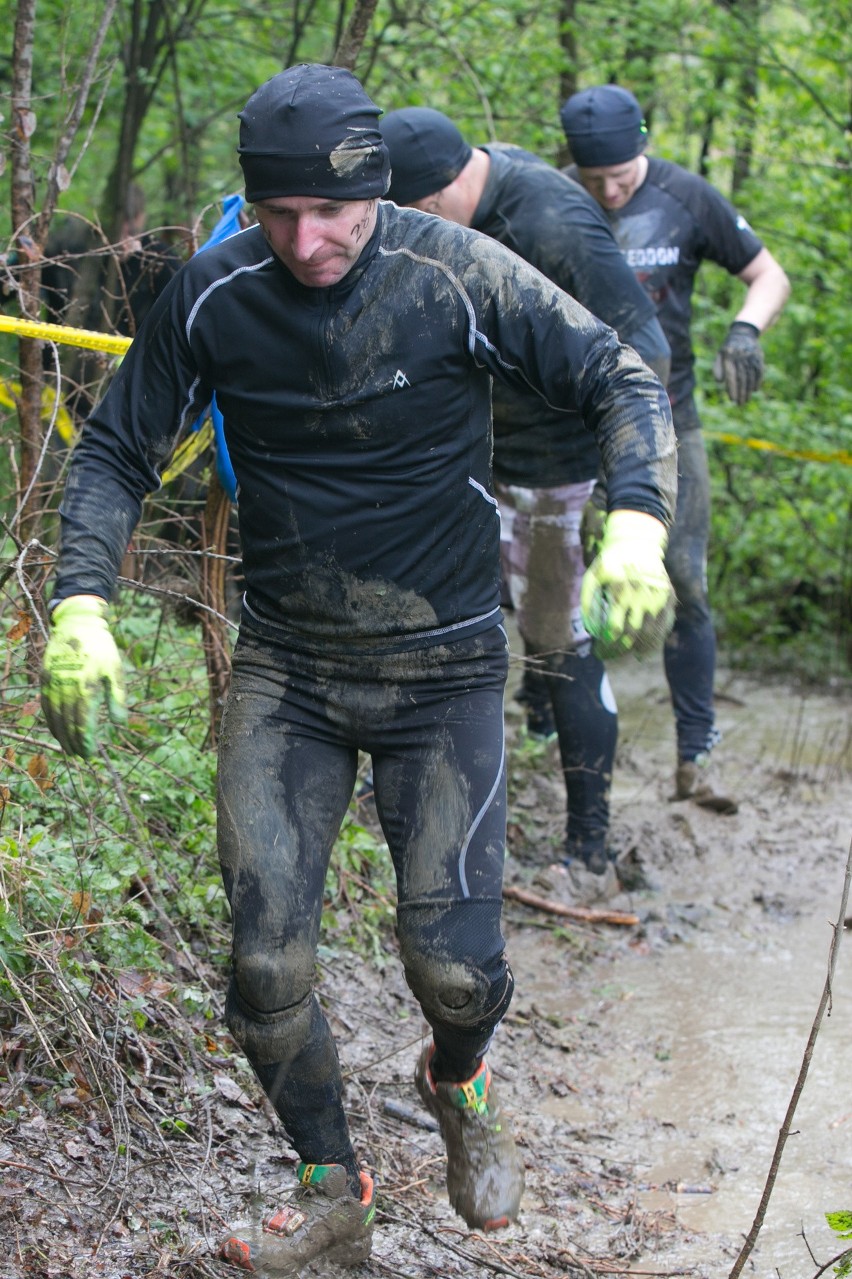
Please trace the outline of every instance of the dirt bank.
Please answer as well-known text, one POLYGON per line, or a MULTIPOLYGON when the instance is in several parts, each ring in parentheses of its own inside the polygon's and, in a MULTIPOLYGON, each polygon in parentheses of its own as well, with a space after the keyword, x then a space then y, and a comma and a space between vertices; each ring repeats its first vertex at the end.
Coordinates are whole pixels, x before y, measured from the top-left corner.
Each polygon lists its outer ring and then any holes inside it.
MULTIPOLYGON (((520 1223, 488 1239, 469 1234, 444 1201, 442 1151, 410 1084, 423 1029, 392 953, 383 967, 351 958, 323 956, 323 994, 338 1038, 359 1152, 381 1179, 374 1257, 355 1278, 512 1275, 541 1279, 586 1275, 727 1275, 753 1218, 824 983, 852 828, 852 752, 848 692, 818 695, 721 674, 719 712, 725 734, 718 785, 739 799, 738 813, 722 816, 689 803, 670 803, 674 732, 658 669, 629 663, 612 672, 622 715, 613 829, 621 848, 635 847, 656 887, 614 902, 639 916, 632 926, 589 926, 507 902, 506 935, 518 985, 514 1003, 490 1059, 525 1151, 528 1189, 520 1223)), ((128 1279, 226 1275, 210 1252, 227 1221, 261 1217, 294 1162, 225 1033, 216 1024, 178 1025, 167 1001, 153 988, 137 993, 162 1038, 135 1043, 125 1032, 90 1047, 105 1054, 104 1098, 70 1082, 64 1097, 11 1069, 0 1099, 0 1230, 2 1279, 128 1279)), ((823 1025, 760 1245, 745 1273, 765 1279, 809 1277, 840 1248, 824 1221, 824 1211, 852 1208, 852 1093, 852 980, 847 933, 836 972, 831 1016, 823 1025)), ((560 875, 546 870, 559 851, 563 800, 554 747, 521 746, 517 710, 510 703, 512 824, 507 882, 559 898, 560 875)), ((21 1020, 19 1058, 7 1043, 6 1062, 23 1061, 37 1031, 21 1020)), ((107 1006, 120 984, 92 995, 107 1006)))

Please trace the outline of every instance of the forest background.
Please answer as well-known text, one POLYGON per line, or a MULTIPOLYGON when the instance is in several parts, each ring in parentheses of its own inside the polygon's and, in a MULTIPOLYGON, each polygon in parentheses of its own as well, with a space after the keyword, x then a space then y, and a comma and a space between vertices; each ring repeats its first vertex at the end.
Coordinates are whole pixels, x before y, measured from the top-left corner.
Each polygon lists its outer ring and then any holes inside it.
MULTIPOLYGON (((710 369, 742 287, 713 266, 703 268, 694 301, 694 336, 714 498, 710 583, 724 662, 847 690, 852 643, 852 551, 850 311, 852 12, 844 0, 648 0, 487 3, 476 0, 303 0, 275 5, 239 0, 0 0, 0 180, 5 187, 0 245, 0 313, 13 320, 44 321, 41 278, 49 237, 72 220, 90 239, 74 265, 71 311, 105 334, 119 331, 124 303, 119 265, 133 191, 143 192, 148 228, 183 258, 204 244, 228 196, 243 189, 236 153, 236 114, 257 84, 295 61, 336 61, 351 66, 383 109, 426 104, 449 113, 472 143, 498 140, 520 144, 558 164, 568 162, 557 109, 575 88, 610 80, 632 88, 646 110, 653 153, 700 172, 734 201, 790 275, 793 295, 779 322, 763 339, 767 368, 763 391, 739 409, 718 393, 710 369)), ((118 357, 0 332, 0 1088, 0 1121, 11 1126, 33 1099, 48 1112, 71 1085, 109 1102, 135 1067, 112 1050, 115 1023, 152 1035, 150 980, 163 980, 163 997, 190 1029, 217 1024, 221 986, 207 979, 227 955, 227 914, 214 857, 215 726, 227 682, 238 568, 231 510, 203 433, 148 509, 124 566, 114 625, 127 668, 131 721, 89 765, 63 756, 41 722, 37 691, 63 478, 76 428, 74 407, 101 394, 118 357)), ((383 850, 351 811, 328 880, 328 945, 358 948, 382 965, 390 951, 393 894, 383 850)))

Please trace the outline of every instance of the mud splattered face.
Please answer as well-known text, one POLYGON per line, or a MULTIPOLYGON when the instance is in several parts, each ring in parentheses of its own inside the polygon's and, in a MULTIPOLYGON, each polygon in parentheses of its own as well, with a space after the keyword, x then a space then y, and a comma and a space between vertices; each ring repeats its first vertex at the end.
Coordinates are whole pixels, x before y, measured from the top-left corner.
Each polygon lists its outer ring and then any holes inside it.
POLYGON ((299 196, 268 198, 254 205, 258 220, 270 248, 301 284, 308 287, 327 287, 340 281, 348 272, 362 251, 375 226, 377 204, 375 200, 342 201, 299 196))
POLYGON ((604 209, 619 209, 626 205, 640 184, 643 174, 642 157, 638 156, 626 162, 615 165, 595 167, 580 167, 578 171, 581 183, 604 209))

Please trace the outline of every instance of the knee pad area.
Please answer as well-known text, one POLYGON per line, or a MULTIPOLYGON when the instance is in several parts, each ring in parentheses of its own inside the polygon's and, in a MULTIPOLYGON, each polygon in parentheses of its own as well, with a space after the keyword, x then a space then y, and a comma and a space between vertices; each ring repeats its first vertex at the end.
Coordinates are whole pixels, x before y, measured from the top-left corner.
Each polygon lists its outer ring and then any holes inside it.
POLYGON ((487 1023, 497 1024, 511 1003, 514 981, 503 951, 503 940, 499 930, 499 903, 476 902, 442 909, 430 903, 427 909, 400 909, 399 939, 406 980, 428 1020, 458 1027, 472 1028, 487 1023))
POLYGON ((253 1065, 270 1065, 293 1060, 310 1041, 314 1031, 314 1018, 316 1003, 310 991, 296 1003, 272 1012, 261 1012, 246 1001, 238 989, 236 978, 232 976, 226 999, 224 1019, 232 1035, 253 1065))

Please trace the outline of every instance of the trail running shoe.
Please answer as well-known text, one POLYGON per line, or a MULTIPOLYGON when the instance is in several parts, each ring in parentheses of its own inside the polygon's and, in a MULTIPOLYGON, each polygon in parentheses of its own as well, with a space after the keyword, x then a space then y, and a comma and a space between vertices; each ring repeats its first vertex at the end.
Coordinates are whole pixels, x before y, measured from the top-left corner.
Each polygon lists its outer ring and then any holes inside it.
POLYGON ((675 777, 675 794, 671 796, 672 801, 691 799, 699 806, 724 815, 735 814, 738 810, 738 804, 735 798, 717 791, 714 782, 712 757, 709 751, 701 753, 691 760, 679 760, 675 777))
POLYGON ((714 726, 709 730, 704 748, 688 757, 679 757, 675 777, 675 794, 671 796, 671 800, 681 800, 705 793, 712 793, 710 782, 711 751, 722 741, 722 732, 714 726))
POLYGON ((319 1165, 300 1163, 297 1170, 300 1185, 289 1204, 278 1210, 264 1226, 260 1240, 254 1243, 233 1234, 221 1244, 219 1256, 233 1265, 250 1272, 267 1267, 286 1273, 299 1274, 302 1266, 319 1256, 340 1267, 354 1266, 367 1260, 371 1251, 375 1201, 374 1182, 366 1173, 360 1173, 362 1193, 359 1201, 349 1192, 346 1169, 339 1164, 319 1165))
POLYGON ((673 799, 680 800, 692 797, 707 785, 709 758, 709 752, 704 752, 690 760, 682 760, 678 762, 675 777, 675 793, 673 799))
POLYGON ((621 886, 614 864, 609 860, 605 860, 600 870, 596 870, 579 858, 567 858, 562 862, 567 872, 567 885, 571 897, 577 905, 591 906, 609 900, 621 891, 621 886))
POLYGON ((490 1071, 484 1060, 472 1079, 460 1084, 433 1081, 429 1067, 435 1045, 429 1045, 422 1052, 415 1071, 415 1084, 427 1109, 438 1120, 447 1151, 447 1186, 451 1205, 470 1227, 488 1230, 504 1227, 517 1217, 524 1186, 524 1165, 496 1095, 490 1071))

